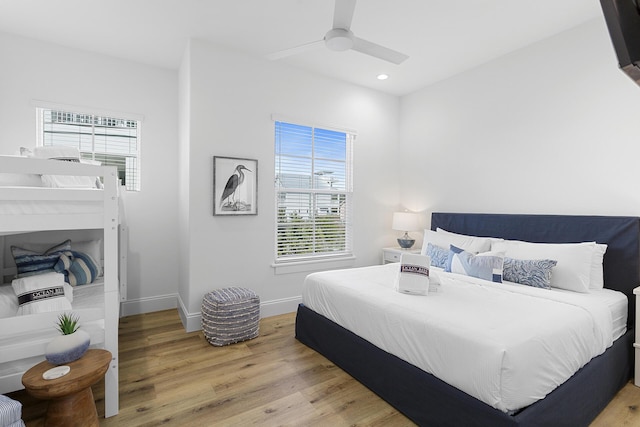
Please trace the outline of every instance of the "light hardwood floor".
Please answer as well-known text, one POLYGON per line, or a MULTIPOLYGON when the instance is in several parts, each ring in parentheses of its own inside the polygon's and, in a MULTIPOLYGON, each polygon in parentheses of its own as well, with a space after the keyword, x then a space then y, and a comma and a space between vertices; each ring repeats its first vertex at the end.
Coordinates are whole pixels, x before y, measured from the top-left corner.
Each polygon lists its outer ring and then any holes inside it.
MULTIPOLYGON (((201 332, 185 333, 175 309, 122 318, 120 324, 120 414, 104 420, 104 401, 103 384, 95 385, 94 392, 101 426, 249 426, 414 426, 412 422, 319 354, 299 343, 294 337, 295 313, 261 319, 259 338, 225 347, 214 347, 208 344, 201 332)), ((640 426, 640 389, 628 383, 593 423, 591 427, 618 426, 640 426)), ((22 391, 9 395, 23 403, 23 419, 28 427, 43 426, 46 403, 32 398, 22 391)))

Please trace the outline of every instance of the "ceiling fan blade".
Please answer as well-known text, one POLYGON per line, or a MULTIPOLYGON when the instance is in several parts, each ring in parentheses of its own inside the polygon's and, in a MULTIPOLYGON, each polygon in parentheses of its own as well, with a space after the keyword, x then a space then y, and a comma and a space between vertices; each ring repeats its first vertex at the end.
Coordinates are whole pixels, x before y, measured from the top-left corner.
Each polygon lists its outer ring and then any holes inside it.
POLYGON ((308 43, 291 48, 286 49, 275 52, 267 55, 268 60, 276 60, 311 50, 324 46, 324 40, 319 40, 312 42, 308 43))
POLYGON ((382 46, 354 36, 354 44, 352 49, 362 53, 370 55, 397 65, 409 58, 409 56, 394 50, 382 46))
POLYGON ((356 2, 356 0, 336 0, 335 3, 334 15, 333 24, 333 28, 338 28, 348 30, 350 29, 354 13, 356 2))

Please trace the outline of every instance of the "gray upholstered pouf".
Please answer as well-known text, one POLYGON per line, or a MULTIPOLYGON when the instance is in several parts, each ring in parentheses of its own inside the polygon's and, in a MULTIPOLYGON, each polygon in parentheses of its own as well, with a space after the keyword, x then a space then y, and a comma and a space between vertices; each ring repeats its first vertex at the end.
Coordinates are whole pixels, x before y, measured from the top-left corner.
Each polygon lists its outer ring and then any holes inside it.
POLYGON ((257 337, 259 332, 260 304, 259 298, 252 290, 238 287, 229 287, 212 291, 204 296, 202 304, 202 327, 205 337, 210 344, 217 346, 221 346, 251 339, 257 337))
POLYGON ((22 414, 22 405, 20 402, 3 395, 0 395, 0 426, 14 427, 25 426, 25 425, 21 418, 22 414))

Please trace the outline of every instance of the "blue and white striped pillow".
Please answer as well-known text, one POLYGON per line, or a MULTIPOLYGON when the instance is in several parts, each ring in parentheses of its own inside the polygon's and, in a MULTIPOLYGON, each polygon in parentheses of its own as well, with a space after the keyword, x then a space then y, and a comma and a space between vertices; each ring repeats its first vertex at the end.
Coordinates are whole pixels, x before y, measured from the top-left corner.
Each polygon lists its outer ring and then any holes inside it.
POLYGON ((58 261, 60 254, 64 251, 71 250, 71 240, 67 240, 50 248, 43 252, 39 252, 22 248, 15 246, 11 246, 11 250, 17 269, 17 276, 18 278, 55 271, 54 267, 58 261))
POLYGON ((98 263, 89 255, 82 252, 69 250, 62 253, 54 267, 55 271, 64 274, 66 282, 73 286, 81 285, 91 283, 98 277, 100 271, 98 263))

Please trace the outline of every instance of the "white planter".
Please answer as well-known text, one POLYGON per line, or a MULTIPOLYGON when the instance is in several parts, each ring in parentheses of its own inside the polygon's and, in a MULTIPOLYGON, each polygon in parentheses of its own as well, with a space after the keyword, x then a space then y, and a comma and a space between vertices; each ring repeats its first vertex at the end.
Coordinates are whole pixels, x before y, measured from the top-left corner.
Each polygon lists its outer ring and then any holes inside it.
POLYGON ((47 346, 45 352, 45 356, 46 360, 55 365, 62 365, 76 360, 83 356, 90 344, 90 338, 89 334, 82 330, 77 330, 75 333, 67 335, 61 335, 54 338, 47 346))

